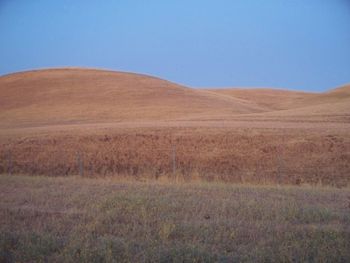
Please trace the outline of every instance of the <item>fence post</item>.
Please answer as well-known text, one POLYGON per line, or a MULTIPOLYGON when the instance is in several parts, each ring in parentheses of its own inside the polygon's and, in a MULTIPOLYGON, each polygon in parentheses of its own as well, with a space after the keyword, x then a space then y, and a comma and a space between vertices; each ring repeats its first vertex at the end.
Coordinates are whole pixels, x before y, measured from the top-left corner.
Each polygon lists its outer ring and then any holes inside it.
POLYGON ((8 175, 12 175, 12 154, 10 150, 9 149, 7 156, 8 160, 6 161, 8 161, 8 165, 7 170, 8 175))
POLYGON ((84 176, 84 167, 83 158, 79 151, 77 153, 77 163, 79 171, 79 175, 82 176, 84 176))
POLYGON ((176 145, 173 145, 172 150, 172 154, 173 170, 173 174, 175 177, 176 171, 176 145))
POLYGON ((281 184, 282 182, 282 174, 284 171, 283 167, 284 168, 282 155, 282 151, 281 146, 277 152, 277 162, 278 160, 277 167, 277 180, 276 180, 278 184, 281 184))

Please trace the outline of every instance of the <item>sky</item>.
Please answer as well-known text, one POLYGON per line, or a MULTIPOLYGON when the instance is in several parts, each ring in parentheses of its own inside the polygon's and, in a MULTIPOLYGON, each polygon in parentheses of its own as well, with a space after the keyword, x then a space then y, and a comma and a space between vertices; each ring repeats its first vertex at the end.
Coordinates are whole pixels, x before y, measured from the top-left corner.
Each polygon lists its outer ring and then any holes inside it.
POLYGON ((350 0, 175 0, 106 0, 102 1, 82 0, 62 0, 58 1, 36 0, 0 0, 0 75, 14 72, 40 68, 73 66, 99 68, 142 73, 155 76, 192 87, 270 87, 312 91, 323 91, 350 82, 350 0))

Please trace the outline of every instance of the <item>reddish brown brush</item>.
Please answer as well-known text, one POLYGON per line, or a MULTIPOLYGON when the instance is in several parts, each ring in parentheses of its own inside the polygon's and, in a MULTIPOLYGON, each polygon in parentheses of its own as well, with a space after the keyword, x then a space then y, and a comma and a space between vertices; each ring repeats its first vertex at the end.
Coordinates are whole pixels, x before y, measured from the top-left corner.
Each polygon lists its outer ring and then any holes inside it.
POLYGON ((81 174, 85 176, 126 176, 156 178, 164 176, 172 177, 177 176, 186 180, 197 179, 236 182, 271 183, 270 182, 299 184, 304 183, 317 183, 337 185, 345 185, 349 183, 350 161, 350 136, 330 135, 311 132, 307 135, 300 131, 292 131, 279 130, 259 132, 239 129, 234 130, 223 128, 219 129, 203 128, 177 128, 174 132, 173 128, 152 129, 131 128, 122 131, 91 135, 70 135, 40 136, 28 138, 18 138, 1 145, 0 158, 0 172, 4 173, 8 171, 9 161, 8 154, 11 153, 12 163, 11 172, 24 174, 67 175, 81 174), (175 159, 175 175, 173 170, 174 162, 174 146, 176 146, 175 159))

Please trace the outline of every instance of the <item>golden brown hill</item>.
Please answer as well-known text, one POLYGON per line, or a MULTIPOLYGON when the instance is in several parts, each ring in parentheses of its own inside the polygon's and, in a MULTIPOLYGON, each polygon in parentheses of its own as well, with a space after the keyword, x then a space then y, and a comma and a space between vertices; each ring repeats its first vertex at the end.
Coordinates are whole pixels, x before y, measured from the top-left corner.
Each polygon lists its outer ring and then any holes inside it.
POLYGON ((66 68, 64 69, 52 69, 31 71, 12 74, 0 77, 0 123, 4 126, 51 124, 116 121, 153 120, 165 120, 198 117, 202 118, 224 114, 231 114, 261 112, 263 109, 246 101, 201 90, 190 89, 158 78, 137 74, 90 69, 66 68))

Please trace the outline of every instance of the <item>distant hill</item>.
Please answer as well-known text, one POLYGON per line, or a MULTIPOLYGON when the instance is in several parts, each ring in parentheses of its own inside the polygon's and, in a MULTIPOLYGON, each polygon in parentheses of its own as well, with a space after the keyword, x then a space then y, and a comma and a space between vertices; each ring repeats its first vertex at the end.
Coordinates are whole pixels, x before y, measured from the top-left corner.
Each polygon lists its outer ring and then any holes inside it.
POLYGON ((0 123, 28 123, 46 124, 57 123, 68 123, 141 120, 165 120, 196 116, 224 114, 234 114, 260 112, 264 109, 241 100, 205 91, 187 88, 158 78, 138 74, 91 69, 69 68, 53 69, 29 71, 7 75, 0 77, 0 123))

